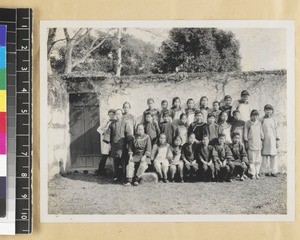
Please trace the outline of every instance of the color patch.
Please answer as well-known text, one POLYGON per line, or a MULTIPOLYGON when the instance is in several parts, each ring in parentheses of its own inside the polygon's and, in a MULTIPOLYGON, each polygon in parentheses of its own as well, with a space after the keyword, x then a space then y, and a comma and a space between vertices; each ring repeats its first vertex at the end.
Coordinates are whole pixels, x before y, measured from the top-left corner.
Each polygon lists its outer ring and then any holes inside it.
POLYGON ((0 69, 0 90, 5 90, 6 88, 6 69, 0 69))
POLYGON ((3 134, 7 132, 6 129, 6 113, 4 112, 0 112, 0 134, 3 134))
MULTIPOLYGON (((0 154, 6 154, 6 134, 0 134, 0 154)), ((5 165, 6 165, 6 163, 2 163, 5 165)), ((1 167, 3 165, 1 164, 0 164, 1 167)))
POLYGON ((7 156, 5 155, 0 155, 0 165, 4 165, 0 168, 0 177, 2 176, 6 176, 7 174, 6 161, 7 163, 7 156))
POLYGON ((4 25, 0 26, 0 46, 6 46, 6 26, 2 26, 4 25))
POLYGON ((6 91, 4 90, 0 90, 0 112, 6 112, 6 91))
POLYGON ((6 67, 6 47, 2 46, 0 46, 0 68, 5 69, 6 67))
POLYGON ((0 177, 0 198, 5 198, 6 196, 6 177, 0 177))

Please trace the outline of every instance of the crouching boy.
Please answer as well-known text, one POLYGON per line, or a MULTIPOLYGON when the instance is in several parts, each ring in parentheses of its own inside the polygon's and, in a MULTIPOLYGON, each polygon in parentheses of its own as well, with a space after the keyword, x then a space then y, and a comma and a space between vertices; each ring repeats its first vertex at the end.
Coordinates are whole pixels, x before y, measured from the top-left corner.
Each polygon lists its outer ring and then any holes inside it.
POLYGON ((232 154, 230 148, 225 144, 226 140, 226 135, 222 133, 218 135, 218 140, 214 143, 214 147, 217 153, 217 157, 215 163, 215 172, 216 178, 219 182, 228 181, 226 182, 231 182, 231 177, 233 172, 234 166, 232 162, 233 158, 232 159, 232 154))
POLYGON ((147 170, 148 166, 147 158, 148 159, 149 159, 151 155, 151 140, 149 136, 144 132, 144 127, 141 123, 137 127, 136 135, 135 137, 129 146, 129 160, 128 164, 126 168, 127 177, 127 181, 126 186, 130 186, 133 183, 134 186, 138 186, 140 179, 141 175, 147 170))
POLYGON ((197 162, 196 161, 196 157, 195 152, 196 154, 197 145, 195 135, 196 134, 192 133, 189 135, 188 142, 183 145, 182 150, 182 159, 184 162, 184 167, 186 175, 186 177, 192 181, 194 181, 196 177, 197 172, 199 167, 197 162))
POLYGON ((241 138, 240 134, 236 132, 237 133, 233 133, 232 140, 233 141, 229 146, 229 147, 231 150, 233 156, 233 160, 232 162, 234 166, 234 170, 235 172, 238 176, 241 181, 243 181, 245 177, 244 175, 247 169, 248 160, 247 158, 247 154, 245 148, 243 144, 241 144, 241 138))

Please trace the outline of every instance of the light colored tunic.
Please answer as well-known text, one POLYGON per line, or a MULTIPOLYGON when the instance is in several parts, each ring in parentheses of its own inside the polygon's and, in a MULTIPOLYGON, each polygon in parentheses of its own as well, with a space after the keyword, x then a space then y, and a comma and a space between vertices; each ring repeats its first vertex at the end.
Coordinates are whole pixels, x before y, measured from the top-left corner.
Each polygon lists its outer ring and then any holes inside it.
POLYGON ((276 140, 279 140, 277 133, 277 124, 276 120, 272 117, 268 118, 269 117, 263 117, 261 120, 262 131, 263 135, 263 139, 262 156, 273 156, 277 155, 276 140))
POLYGON ((183 112, 184 114, 184 110, 180 109, 182 108, 178 109, 171 108, 171 111, 172 123, 177 124, 180 122, 180 116, 183 112))
POLYGON ((169 163, 169 158, 170 160, 173 156, 171 151, 170 146, 169 144, 166 144, 159 146, 156 144, 153 147, 152 154, 151 158, 154 159, 154 162, 163 163, 169 163))
POLYGON ((240 102, 240 100, 236 101, 235 101, 232 106, 232 114, 233 116, 233 112, 234 110, 238 110, 240 111, 240 115, 241 119, 239 120, 247 121, 250 117, 251 110, 250 108, 250 104, 247 102, 248 103, 240 102))
POLYGON ((109 155, 109 153, 111 149, 111 145, 109 143, 105 143, 103 140, 103 135, 107 130, 112 122, 113 121, 108 121, 103 127, 101 126, 98 127, 97 131, 100 135, 100 137, 101 143, 100 141, 101 147, 101 154, 104 155, 109 155))
POLYGON ((219 125, 219 133, 225 134, 226 138, 226 144, 228 144, 232 143, 231 136, 231 124, 225 123, 223 123, 219 125))
POLYGON ((187 122, 188 126, 195 121, 195 108, 189 109, 188 107, 185 111, 185 112, 187 116, 187 122))
POLYGON ((178 125, 176 131, 176 135, 181 137, 182 141, 182 145, 187 142, 188 138, 188 130, 186 126, 182 125, 178 125))
POLYGON ((263 135, 260 121, 253 122, 249 120, 249 121, 246 122, 244 130, 244 140, 248 142, 249 150, 254 151, 260 151, 262 148, 262 143, 261 139, 263 139, 263 135))

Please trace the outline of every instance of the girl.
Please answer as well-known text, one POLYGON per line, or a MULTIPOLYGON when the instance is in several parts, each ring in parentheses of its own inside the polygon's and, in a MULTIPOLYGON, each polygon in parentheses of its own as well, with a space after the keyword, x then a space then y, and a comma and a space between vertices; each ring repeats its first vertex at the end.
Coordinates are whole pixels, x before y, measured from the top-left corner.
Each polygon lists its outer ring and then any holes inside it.
POLYGON ((169 161, 173 158, 172 151, 170 146, 166 141, 166 135, 163 133, 161 133, 159 139, 158 143, 153 146, 152 154, 151 155, 151 159, 154 163, 154 166, 159 178, 159 181, 164 180, 162 181, 166 183, 168 182, 167 177, 169 165, 169 161))
POLYGON ((212 113, 213 113, 215 117, 215 121, 217 124, 219 120, 219 116, 221 112, 220 107, 220 103, 219 101, 215 101, 213 102, 213 106, 212 113))
POLYGON ((175 134, 176 138, 178 135, 181 139, 182 143, 183 144, 187 142, 188 135, 188 131, 187 118, 186 114, 182 113, 180 116, 180 121, 176 127, 175 134))
POLYGON ((154 108, 154 99, 152 98, 148 98, 150 99, 147 99, 148 110, 147 108, 143 113, 143 123, 145 122, 145 118, 147 113, 150 112, 153 117, 154 121, 156 121, 158 124, 158 117, 159 113, 157 109, 154 108))
POLYGON ((181 102, 179 97, 174 97, 172 101, 172 106, 170 112, 172 118, 172 122, 177 125, 180 120, 180 115, 184 112, 181 107, 181 102))
POLYGON ((177 171, 179 172, 180 180, 181 183, 183 183, 183 172, 184 164, 182 160, 181 161, 181 156, 182 140, 180 136, 177 136, 174 141, 174 143, 172 151, 173 157, 170 162, 170 168, 171 182, 175 182, 174 178, 177 171))
POLYGON ((187 118, 187 122, 188 126, 192 123, 194 122, 195 118, 195 111, 196 111, 195 107, 195 103, 193 99, 191 98, 187 100, 187 109, 186 107, 185 111, 187 118))
POLYGON ((136 120, 134 116, 130 113, 131 107, 130 103, 128 102, 124 102, 123 105, 123 119, 129 126, 130 127, 131 127, 133 133, 135 132, 136 120))
POLYGON ((250 95, 248 91, 247 90, 243 90, 241 93, 241 99, 234 102, 232 108, 232 114, 234 110, 240 110, 241 120, 246 121, 248 118, 250 114, 250 106, 248 100, 248 99, 250 95))
POLYGON ((259 114, 257 110, 252 110, 251 113, 250 120, 245 124, 244 135, 245 146, 248 151, 249 165, 250 163, 249 169, 249 173, 251 178, 256 177, 254 178, 259 179, 259 175, 261 164, 261 154, 262 144, 261 139, 264 139, 261 127, 261 122, 258 120, 259 114))
POLYGON ((208 113, 212 111, 208 106, 208 98, 206 96, 202 96, 200 100, 200 111, 202 112, 205 124, 207 121, 207 119, 208 113))
POLYGON ((222 112, 220 116, 219 127, 219 134, 223 134, 225 135, 226 143, 227 144, 228 144, 232 143, 231 138, 231 127, 232 127, 230 123, 227 122, 228 118, 228 116, 227 112, 223 111, 225 112, 222 112))
MULTIPOLYGON (((232 102, 232 97, 230 95, 226 95, 224 98, 224 105, 220 108, 221 112, 225 112, 223 111, 227 112, 228 118, 228 123, 231 123, 232 121, 232 114, 231 116, 232 108, 231 104, 232 102)), ((219 116, 220 118, 220 115, 219 116)))
POLYGON ((277 131, 277 124, 276 120, 272 117, 274 111, 273 107, 269 104, 267 104, 264 108, 265 115, 262 119, 261 121, 263 137, 262 139, 263 141, 262 153, 263 161, 263 165, 265 166, 266 174, 267 176, 271 176, 276 177, 278 172, 277 167, 277 161, 276 157, 277 153, 277 148, 279 148, 279 139, 277 131))
POLYGON ((233 118, 231 130, 231 135, 233 136, 234 133, 239 133, 241 138, 240 140, 243 145, 244 143, 244 133, 245 121, 241 120, 241 115, 239 110, 235 110, 234 112, 233 110, 233 118))
POLYGON ((168 111, 168 102, 167 100, 163 100, 161 103, 161 108, 162 108, 160 112, 159 113, 159 123, 160 123, 164 122, 163 114, 167 109, 168 111))

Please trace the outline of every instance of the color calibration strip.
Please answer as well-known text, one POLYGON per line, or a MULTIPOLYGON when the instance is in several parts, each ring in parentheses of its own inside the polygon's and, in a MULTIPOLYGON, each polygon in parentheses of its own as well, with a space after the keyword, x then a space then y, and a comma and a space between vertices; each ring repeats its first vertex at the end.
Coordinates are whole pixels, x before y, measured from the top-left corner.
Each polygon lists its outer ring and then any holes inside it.
POLYGON ((6 65, 7 67, 6 60, 6 43, 7 27, 4 25, 0 25, 0 217, 2 218, 6 216, 6 188, 7 166, 7 128, 6 119, 7 115, 6 114, 7 110, 6 101, 6 65))

